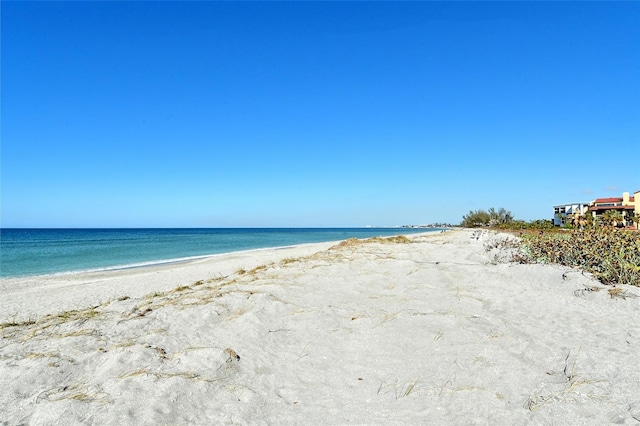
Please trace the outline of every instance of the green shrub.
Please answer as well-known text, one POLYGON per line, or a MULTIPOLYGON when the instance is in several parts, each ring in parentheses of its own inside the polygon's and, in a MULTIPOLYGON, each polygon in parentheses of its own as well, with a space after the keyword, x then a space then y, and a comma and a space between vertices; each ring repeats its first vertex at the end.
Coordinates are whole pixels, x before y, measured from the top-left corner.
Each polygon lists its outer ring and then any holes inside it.
POLYGON ((529 258, 534 261, 539 262, 555 263, 572 267, 580 268, 591 273, 604 284, 625 284, 640 286, 640 233, 633 231, 603 228, 588 228, 584 230, 575 230, 568 232, 526 232, 521 235, 524 248, 529 258))

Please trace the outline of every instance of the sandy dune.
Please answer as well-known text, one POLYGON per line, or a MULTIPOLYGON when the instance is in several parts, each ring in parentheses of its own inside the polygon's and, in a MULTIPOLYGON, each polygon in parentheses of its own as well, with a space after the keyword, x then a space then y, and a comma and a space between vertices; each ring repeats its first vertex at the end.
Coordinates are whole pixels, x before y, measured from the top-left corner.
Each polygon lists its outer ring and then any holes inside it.
POLYGON ((457 229, 446 233, 409 236, 411 243, 319 244, 214 257, 188 263, 100 274, 64 276, 47 279, 1 281, 0 320, 4 321, 0 349, 0 425, 281 424, 524 424, 640 424, 640 308, 639 289, 622 287, 614 295, 582 272, 551 265, 523 265, 506 262, 509 253, 493 246, 507 236, 457 229))

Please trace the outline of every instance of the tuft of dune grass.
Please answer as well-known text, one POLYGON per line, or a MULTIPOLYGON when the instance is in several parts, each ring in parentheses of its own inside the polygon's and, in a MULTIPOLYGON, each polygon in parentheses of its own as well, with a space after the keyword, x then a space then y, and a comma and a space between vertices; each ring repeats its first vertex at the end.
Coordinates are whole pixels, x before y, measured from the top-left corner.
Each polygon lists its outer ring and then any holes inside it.
POLYGON ((332 247, 332 249, 338 248, 342 248, 353 247, 371 243, 390 244, 407 244, 412 243, 412 240, 403 235, 397 235, 399 236, 383 237, 374 237, 366 239, 349 238, 332 247))

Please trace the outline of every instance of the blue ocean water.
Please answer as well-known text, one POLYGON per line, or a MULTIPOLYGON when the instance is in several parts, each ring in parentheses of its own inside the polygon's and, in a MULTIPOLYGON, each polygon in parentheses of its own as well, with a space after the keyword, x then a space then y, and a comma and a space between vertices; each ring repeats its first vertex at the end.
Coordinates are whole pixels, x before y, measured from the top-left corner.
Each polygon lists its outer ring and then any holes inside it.
POLYGON ((364 238, 433 231, 441 229, 385 228, 299 228, 285 229, 281 228, 245 229, 231 228, 181 229, 0 229, 0 278, 18 277, 79 271, 114 269, 158 263, 200 256, 261 248, 276 247, 307 243, 343 240, 349 238, 364 238))

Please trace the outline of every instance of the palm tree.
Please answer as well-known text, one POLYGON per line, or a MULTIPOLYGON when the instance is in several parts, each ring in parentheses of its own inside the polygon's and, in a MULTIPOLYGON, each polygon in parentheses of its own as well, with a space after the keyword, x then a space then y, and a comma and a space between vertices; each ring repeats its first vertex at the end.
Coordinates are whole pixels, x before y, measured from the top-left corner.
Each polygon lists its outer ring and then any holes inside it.
POLYGON ((595 227, 596 225, 596 220, 592 213, 587 211, 586 216, 586 220, 587 226, 591 227, 595 227))
POLYGON ((623 223, 623 216, 621 212, 616 210, 617 211, 613 211, 613 221, 612 225, 615 227, 620 224, 623 223))
POLYGON ((572 214, 571 219, 572 226, 578 229, 584 229, 588 222, 584 215, 578 211, 577 211, 572 214))
POLYGON ((608 225, 612 225, 613 221, 614 221, 613 214, 614 211, 612 210, 606 210, 601 216, 603 223, 605 226, 608 225))
POLYGON ((579 222, 581 229, 583 229, 590 223, 589 219, 591 219, 591 216, 582 215, 579 222))
POLYGON ((636 224, 636 229, 640 230, 640 214, 635 212, 633 216, 631 216, 631 220, 636 224))
POLYGON ((602 215, 603 221, 604 219, 605 224, 615 227, 622 221, 622 217, 620 212, 615 210, 608 210, 602 215))

